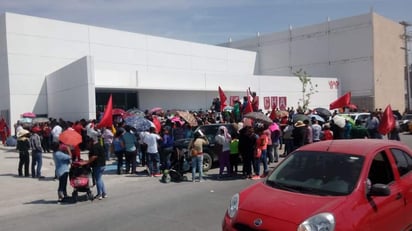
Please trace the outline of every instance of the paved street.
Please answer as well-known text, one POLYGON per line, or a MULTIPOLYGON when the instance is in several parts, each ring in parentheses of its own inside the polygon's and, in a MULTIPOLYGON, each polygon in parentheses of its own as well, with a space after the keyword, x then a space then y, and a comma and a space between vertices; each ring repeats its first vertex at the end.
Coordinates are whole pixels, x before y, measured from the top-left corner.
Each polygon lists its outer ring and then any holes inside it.
MULTIPOLYGON (((110 198, 99 201, 81 201, 76 204, 56 204, 58 181, 53 181, 54 167, 50 152, 44 154, 43 173, 47 178, 41 180, 17 177, 17 169, 18 155, 14 148, 0 147, 0 205, 0 230, 137 230, 219 230, 221 221, 230 198, 235 193, 241 189, 256 182, 251 180, 233 179, 216 180, 212 177, 217 173, 217 168, 208 172, 209 179, 203 183, 195 183, 187 182, 166 184, 159 182, 160 178, 150 178, 145 176, 117 175, 112 171, 107 173, 104 178, 110 198)), ((412 135, 404 134, 400 138, 412 148, 412 135)), ((71 192, 70 184, 67 191, 71 192)))

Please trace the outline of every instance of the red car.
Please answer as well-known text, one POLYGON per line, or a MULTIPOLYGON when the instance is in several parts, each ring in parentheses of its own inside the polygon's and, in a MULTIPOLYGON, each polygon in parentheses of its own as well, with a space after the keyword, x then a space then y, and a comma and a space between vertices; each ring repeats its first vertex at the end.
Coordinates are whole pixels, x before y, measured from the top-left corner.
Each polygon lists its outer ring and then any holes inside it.
POLYGON ((335 140, 319 142, 304 146, 298 149, 275 168, 265 180, 253 185, 234 195, 231 200, 222 224, 222 230, 265 230, 288 231, 389 231, 412 230, 412 150, 401 142, 375 139, 360 139, 358 140, 335 140))

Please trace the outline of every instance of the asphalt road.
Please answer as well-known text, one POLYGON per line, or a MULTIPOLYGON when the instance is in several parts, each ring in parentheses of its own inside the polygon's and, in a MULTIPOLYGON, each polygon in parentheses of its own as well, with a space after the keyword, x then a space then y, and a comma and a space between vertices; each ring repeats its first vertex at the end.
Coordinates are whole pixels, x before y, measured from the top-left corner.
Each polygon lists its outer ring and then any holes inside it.
MULTIPOLYGON (((75 204, 56 204, 56 196, 57 181, 54 181, 49 177, 41 181, 33 179, 14 177, 15 173, 10 171, 11 166, 17 164, 16 154, 11 151, 0 151, 3 161, 0 165, 0 196, 0 231, 33 230, 46 231, 65 230, 69 231, 78 230, 143 230, 147 231, 156 230, 192 230, 213 231, 220 230, 222 220, 230 198, 233 194, 256 182, 251 180, 231 179, 215 180, 213 176, 218 172, 216 168, 208 173, 209 178, 206 182, 198 183, 186 182, 165 184, 160 182, 158 178, 151 178, 144 176, 117 175, 110 173, 104 176, 109 198, 95 201, 81 201, 75 204)), ((402 133, 401 140, 412 148, 412 135, 402 133)), ((46 153, 45 172, 51 173, 52 167, 47 165, 48 158, 46 153)), ((68 185, 69 193, 72 189, 68 185)))

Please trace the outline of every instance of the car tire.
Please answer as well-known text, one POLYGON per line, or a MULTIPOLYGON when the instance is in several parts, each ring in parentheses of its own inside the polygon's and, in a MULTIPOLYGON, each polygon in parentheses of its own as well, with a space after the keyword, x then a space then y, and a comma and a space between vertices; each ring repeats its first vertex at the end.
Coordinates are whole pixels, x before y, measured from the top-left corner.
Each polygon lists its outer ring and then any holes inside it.
POLYGON ((213 162, 213 160, 211 156, 207 153, 203 153, 203 171, 207 171, 211 169, 213 162))

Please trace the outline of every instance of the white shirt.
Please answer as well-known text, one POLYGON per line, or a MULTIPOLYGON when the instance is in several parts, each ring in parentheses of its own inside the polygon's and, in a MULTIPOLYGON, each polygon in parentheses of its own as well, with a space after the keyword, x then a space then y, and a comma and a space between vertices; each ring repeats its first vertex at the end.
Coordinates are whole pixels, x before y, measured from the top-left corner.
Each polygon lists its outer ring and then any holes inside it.
POLYGON ((62 131, 62 127, 58 125, 57 125, 55 126, 54 126, 51 132, 51 133, 53 137, 53 142, 59 142, 59 137, 62 131))
POLYGON ((148 145, 147 152, 148 153, 158 153, 157 144, 157 140, 159 140, 162 138, 157 134, 153 133, 149 133, 144 136, 143 141, 145 143, 148 145))

